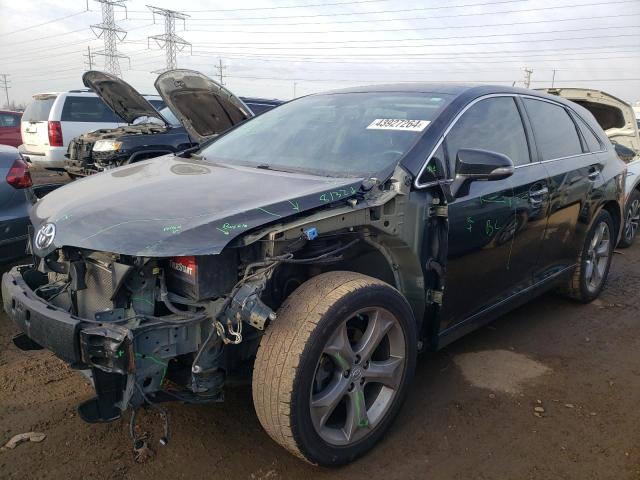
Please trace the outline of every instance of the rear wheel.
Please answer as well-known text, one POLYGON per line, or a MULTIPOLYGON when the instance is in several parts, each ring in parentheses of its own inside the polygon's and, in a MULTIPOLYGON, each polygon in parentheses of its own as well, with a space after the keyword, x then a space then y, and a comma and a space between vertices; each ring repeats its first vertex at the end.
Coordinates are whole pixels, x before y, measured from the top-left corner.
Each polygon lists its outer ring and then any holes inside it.
POLYGON ((368 451, 378 441, 397 414, 415 368, 416 346, 416 328, 412 313, 404 297, 395 289, 379 280, 352 272, 330 272, 313 277, 292 293, 278 312, 278 317, 268 329, 260 344, 253 373, 253 398, 259 420, 271 437, 294 454, 312 463, 327 466, 337 466, 351 461, 368 451))
POLYGON ((585 303, 592 301, 599 296, 605 285, 612 258, 615 239, 612 217, 606 210, 602 210, 593 223, 588 233, 582 250, 578 260, 578 266, 565 292, 569 297, 585 303))
POLYGON ((625 220, 624 231, 619 243, 619 247, 626 248, 631 246, 637 233, 640 222, 640 192, 637 190, 633 190, 630 195, 625 208, 625 220))

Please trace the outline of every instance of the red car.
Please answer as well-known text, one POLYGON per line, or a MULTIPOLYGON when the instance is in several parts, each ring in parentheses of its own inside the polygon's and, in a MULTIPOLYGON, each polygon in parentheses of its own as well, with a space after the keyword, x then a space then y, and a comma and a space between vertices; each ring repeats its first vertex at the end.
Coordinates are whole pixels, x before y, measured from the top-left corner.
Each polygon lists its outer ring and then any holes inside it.
POLYGON ((22 144, 21 133, 20 129, 22 113, 20 112, 6 111, 0 111, 0 144, 17 147, 22 144))

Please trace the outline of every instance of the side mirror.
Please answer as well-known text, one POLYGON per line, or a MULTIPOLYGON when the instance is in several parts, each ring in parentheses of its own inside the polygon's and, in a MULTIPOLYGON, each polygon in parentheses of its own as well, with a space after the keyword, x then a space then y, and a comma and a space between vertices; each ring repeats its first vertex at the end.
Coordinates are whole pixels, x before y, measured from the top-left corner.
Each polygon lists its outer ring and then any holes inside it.
POLYGON ((514 166, 512 161, 508 156, 498 153, 484 150, 474 149, 460 149, 457 154, 457 159, 456 163, 457 167, 455 179, 451 185, 451 195, 455 198, 469 194, 469 186, 472 181, 490 181, 501 180, 510 177, 514 171, 514 166))

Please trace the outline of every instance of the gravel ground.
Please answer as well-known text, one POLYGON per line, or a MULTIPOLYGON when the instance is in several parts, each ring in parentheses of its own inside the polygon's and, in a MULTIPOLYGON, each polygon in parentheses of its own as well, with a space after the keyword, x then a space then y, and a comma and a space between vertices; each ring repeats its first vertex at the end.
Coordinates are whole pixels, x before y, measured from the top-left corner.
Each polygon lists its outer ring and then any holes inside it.
POLYGON ((103 425, 84 424, 75 413, 75 405, 91 396, 93 391, 81 378, 46 351, 20 353, 9 341, 15 330, 4 314, 0 314, 0 440, 2 444, 17 433, 35 431, 47 434, 42 443, 24 443, 12 450, 0 451, 0 478, 130 479, 186 478, 231 479, 422 479, 640 479, 640 413, 637 408, 640 397, 640 329, 637 304, 640 298, 640 244, 615 256, 608 287, 600 299, 586 306, 549 294, 457 342, 436 354, 420 356, 416 378, 401 414, 380 445, 364 458, 339 470, 318 469, 301 462, 274 444, 263 432, 253 411, 250 388, 229 390, 225 403, 205 406, 169 405, 173 438, 167 447, 159 447, 159 419, 150 412, 141 416, 141 425, 151 433, 155 457, 140 465, 134 462, 125 420, 103 425))

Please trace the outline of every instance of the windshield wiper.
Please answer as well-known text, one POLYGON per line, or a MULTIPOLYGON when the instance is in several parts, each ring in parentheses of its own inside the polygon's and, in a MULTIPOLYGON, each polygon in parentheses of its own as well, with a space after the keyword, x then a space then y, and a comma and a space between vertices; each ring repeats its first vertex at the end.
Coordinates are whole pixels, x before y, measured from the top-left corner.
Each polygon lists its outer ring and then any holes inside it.
MULTIPOLYGON (((192 156, 191 154, 199 149, 200 149, 200 145, 196 145, 176 153, 175 156, 182 158, 189 158, 192 156)), ((198 156, 199 159, 202 156, 198 156)))

